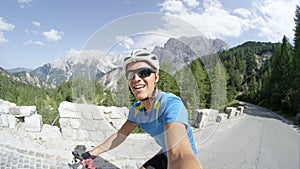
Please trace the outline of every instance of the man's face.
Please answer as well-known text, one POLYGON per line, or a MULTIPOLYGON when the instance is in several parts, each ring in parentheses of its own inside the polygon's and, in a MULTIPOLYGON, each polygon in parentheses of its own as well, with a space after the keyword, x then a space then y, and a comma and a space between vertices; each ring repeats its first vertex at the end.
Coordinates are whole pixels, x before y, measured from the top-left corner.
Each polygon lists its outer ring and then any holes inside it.
POLYGON ((148 74, 147 73, 145 74, 145 72, 147 72, 147 68, 150 69, 152 69, 152 67, 148 64, 147 63, 142 61, 138 61, 138 62, 129 63, 126 71, 134 71, 132 72, 139 71, 145 71, 141 73, 144 73, 143 75, 149 75, 150 76, 144 77, 140 77, 137 72, 133 75, 133 78, 128 80, 129 85, 131 90, 135 96, 138 100, 142 100, 148 97, 151 97, 153 91, 155 87, 155 83, 157 82, 158 78, 158 74, 156 73, 152 73, 148 72, 148 74))

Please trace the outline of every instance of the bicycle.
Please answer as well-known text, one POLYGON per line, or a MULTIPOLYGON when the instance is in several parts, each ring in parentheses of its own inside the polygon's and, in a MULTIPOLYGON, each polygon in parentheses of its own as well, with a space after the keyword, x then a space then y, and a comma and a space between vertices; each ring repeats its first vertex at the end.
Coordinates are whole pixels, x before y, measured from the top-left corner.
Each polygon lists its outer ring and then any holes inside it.
POLYGON ((93 164, 94 161, 93 161, 96 157, 97 156, 92 156, 91 158, 84 160, 82 156, 80 155, 86 151, 86 147, 83 145, 77 145, 74 151, 72 151, 73 158, 71 163, 70 163, 67 165, 71 168, 69 169, 97 169, 93 164))

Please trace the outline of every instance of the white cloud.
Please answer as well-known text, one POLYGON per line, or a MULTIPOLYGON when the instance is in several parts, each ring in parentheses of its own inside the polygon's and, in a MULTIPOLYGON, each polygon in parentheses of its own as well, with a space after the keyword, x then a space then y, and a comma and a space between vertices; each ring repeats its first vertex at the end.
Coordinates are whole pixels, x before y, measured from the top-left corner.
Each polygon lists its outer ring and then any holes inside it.
POLYGON ((110 55, 115 55, 113 54, 118 53, 124 56, 129 55, 133 50, 137 49, 146 48, 150 50, 152 50, 157 46, 163 45, 170 37, 165 35, 153 32, 144 32, 146 33, 138 34, 133 35, 135 36, 128 37, 118 36, 117 38, 118 42, 116 46, 110 51, 110 55))
POLYGON ((44 36, 50 41, 57 41, 61 39, 62 38, 63 32, 60 32, 54 29, 51 29, 51 30, 44 32, 43 33, 44 36))
POLYGON ((3 32, 0 32, 0 44, 2 44, 6 42, 8 42, 8 41, 4 36, 3 32))
POLYGON ((193 7, 197 7, 199 4, 200 3, 196 0, 183 0, 183 2, 184 2, 188 5, 186 6, 193 7))
POLYGON ((36 26, 39 27, 40 27, 40 22, 34 21, 31 22, 31 23, 36 26))
POLYGON ((25 33, 27 34, 31 34, 31 33, 35 35, 39 34, 38 33, 38 31, 34 30, 25 29, 25 33))
POLYGON ((175 0, 167 0, 161 4, 159 5, 162 6, 161 11, 175 13, 183 13, 181 12, 186 11, 186 8, 185 8, 183 3, 181 1, 175 0))
MULTIPOLYGON (((222 37, 227 36, 236 37, 240 35, 243 30, 243 25, 246 24, 243 20, 234 15, 232 15, 227 11, 225 10, 220 2, 216 0, 204 0, 203 5, 205 10, 201 10, 203 12, 198 12, 199 10, 184 10, 180 12, 176 9, 174 13, 172 8, 163 8, 161 10, 166 13, 170 14, 173 16, 178 17, 186 21, 197 28, 201 32, 206 36, 210 38, 222 37)), ((167 6, 173 6, 169 3, 175 3, 175 1, 165 1, 162 5, 162 7, 166 6, 165 3, 167 3, 167 6)), ((182 9, 186 9, 183 5, 182 9)), ((176 3, 180 3, 177 0, 176 3)))
POLYGON ((283 37, 283 35, 285 35, 291 40, 294 34, 293 29, 295 25, 294 20, 296 7, 297 3, 299 6, 299 1, 297 0, 263 0, 265 1, 259 0, 255 0, 252 5, 255 12, 255 14, 253 17, 252 21, 259 33, 258 35, 261 37, 265 37, 269 40, 274 41, 280 41, 283 37))
POLYGON ((205 9, 210 8, 218 8, 219 9, 223 8, 223 5, 217 0, 204 0, 203 3, 203 5, 205 9))
POLYGON ((0 44, 2 44, 8 42, 8 39, 5 38, 4 35, 3 31, 10 31, 14 29, 15 27, 15 25, 9 23, 2 18, 4 17, 0 17, 0 44))
POLYGON ((147 34, 146 36, 143 36, 136 41, 135 43, 136 45, 135 44, 135 49, 147 48, 148 50, 152 50, 157 46, 161 46, 166 43, 166 41, 171 37, 165 36, 164 36, 161 34, 150 34, 152 35, 147 34))
POLYGON ((128 49, 132 48, 132 47, 135 43, 132 38, 128 38, 124 39, 121 43, 121 46, 124 46, 126 48, 124 49, 128 49))
POLYGON ((235 9, 234 8, 233 13, 240 15, 240 16, 245 18, 250 17, 252 13, 250 13, 252 12, 244 8, 237 8, 239 9, 235 9))
POLYGON ((33 41, 31 38, 29 41, 24 43, 24 45, 31 45, 44 46, 44 43, 40 41, 33 41))
POLYGON ((21 8, 25 8, 26 5, 31 5, 29 4, 33 1, 31 0, 18 0, 19 5, 21 8))
POLYGON ((0 18, 0 31, 4 31, 2 30, 6 31, 10 31, 14 29, 15 25, 8 23, 1 17, 0 18))
POLYGON ((178 17, 190 23, 206 36, 210 38, 238 37, 249 33, 250 31, 258 33, 251 36, 268 41, 277 42, 281 40, 284 34, 285 35, 290 38, 293 36, 294 20, 293 21, 295 9, 297 4, 299 5, 299 0, 253 0, 252 5, 247 8, 234 8, 232 9, 224 8, 222 4, 222 0, 203 0, 203 2, 195 0, 196 1, 180 0, 167 0, 160 4, 162 12, 178 17), (202 2, 202 6, 196 3, 202 2), (198 8, 190 9, 191 6, 198 8))

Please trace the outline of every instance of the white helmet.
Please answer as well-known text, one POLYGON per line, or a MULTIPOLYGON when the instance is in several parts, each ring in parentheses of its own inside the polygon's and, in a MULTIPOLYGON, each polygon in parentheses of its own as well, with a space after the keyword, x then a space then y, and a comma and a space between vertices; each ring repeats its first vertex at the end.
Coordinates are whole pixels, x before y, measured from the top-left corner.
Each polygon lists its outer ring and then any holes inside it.
POLYGON ((132 52, 130 56, 126 57, 124 60, 124 69, 126 72, 128 64, 133 62, 140 61, 144 61, 148 63, 148 64, 154 68, 154 70, 158 72, 159 70, 159 60, 157 56, 151 52, 149 51, 145 48, 141 49, 139 49, 132 52))

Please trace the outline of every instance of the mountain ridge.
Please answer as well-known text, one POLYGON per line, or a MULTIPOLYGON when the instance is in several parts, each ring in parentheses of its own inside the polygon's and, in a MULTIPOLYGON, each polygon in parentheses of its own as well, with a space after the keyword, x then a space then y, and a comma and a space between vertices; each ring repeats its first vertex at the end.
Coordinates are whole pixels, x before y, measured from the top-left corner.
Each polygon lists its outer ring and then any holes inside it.
MULTIPOLYGON (((119 79, 122 71, 120 69, 123 58, 119 55, 112 56, 108 58, 98 51, 92 51, 95 53, 82 53, 78 56, 74 55, 68 56, 67 58, 55 60, 51 63, 47 63, 26 73, 20 73, 16 74, 16 80, 25 82, 27 84, 31 82, 36 86, 45 87, 45 86, 54 88, 55 87, 74 78, 78 78, 82 77, 90 79, 96 79, 107 88, 115 88, 117 80, 119 79), (28 80, 29 76, 31 80, 28 80)), ((220 39, 210 39, 200 36, 196 36, 192 37, 181 37, 177 39, 171 38, 165 43, 163 47, 156 46, 152 52, 159 56, 161 63, 168 62, 171 66, 171 72, 175 72, 188 64, 193 60, 206 54, 212 53, 223 50, 228 50, 229 46, 225 42, 220 39)))

